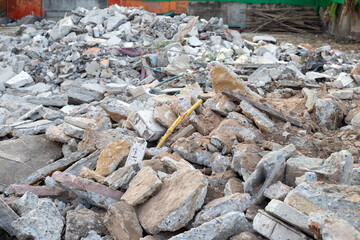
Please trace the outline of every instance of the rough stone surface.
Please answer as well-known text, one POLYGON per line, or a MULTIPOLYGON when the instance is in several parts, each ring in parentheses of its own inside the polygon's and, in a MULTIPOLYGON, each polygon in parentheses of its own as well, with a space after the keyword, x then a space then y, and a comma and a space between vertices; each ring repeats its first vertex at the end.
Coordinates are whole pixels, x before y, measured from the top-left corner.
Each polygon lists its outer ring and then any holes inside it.
POLYGON ((12 226, 11 227, 12 222, 13 222, 19 218, 19 216, 4 202, 1 198, 0 200, 0 213, 2 217, 1 216, 0 223, 0 228, 6 231, 10 236, 14 236, 14 234, 12 226))
POLYGON ((264 192, 264 196, 270 199, 274 199, 283 201, 292 188, 286 185, 279 181, 274 184, 270 185, 264 192))
POLYGON ((17 139, 5 140, 0 142, 0 186, 6 186, 13 183, 18 183, 37 170, 48 165, 49 160, 56 160, 62 157, 61 145, 60 145, 49 140, 43 135, 30 136, 23 136, 17 139))
POLYGON ((325 128, 329 130, 333 130, 338 128, 340 124, 343 119, 343 113, 341 109, 338 104, 331 99, 329 98, 325 98, 327 99, 319 99, 315 102, 316 116, 317 122, 319 126, 325 128))
POLYGON ((306 235, 284 223, 274 218, 262 211, 260 211, 256 216, 253 223, 253 227, 255 231, 256 231, 265 237, 271 240, 285 240, 289 239, 300 240, 307 240, 308 238, 306 235))
POLYGON ((22 216, 12 223, 15 235, 19 240, 28 239, 42 239, 57 240, 61 238, 61 235, 64 224, 64 220, 54 203, 49 199, 38 199, 35 208, 23 214, 22 216))
POLYGON ((355 227, 359 229, 360 223, 360 219, 356 213, 358 206, 359 187, 355 186, 337 185, 320 182, 315 182, 311 183, 305 182, 299 185, 288 194, 284 201, 287 205, 291 206, 308 215, 313 212, 326 211, 332 211, 355 227))
POLYGON ((214 200, 204 206, 202 210, 196 215, 194 223, 192 225, 195 227, 197 227, 218 217, 226 214, 232 212, 242 212, 246 211, 248 207, 252 204, 251 198, 249 194, 244 194, 236 193, 231 195, 214 200))
POLYGON ((153 111, 144 110, 143 111, 139 111, 136 113, 134 115, 130 120, 131 123, 133 127, 139 135, 143 138, 148 141, 154 141, 160 139, 165 132, 166 130, 155 121, 153 117, 153 111))
POLYGON ((101 216, 93 211, 86 209, 82 209, 79 211, 75 210, 71 210, 67 212, 66 217, 66 222, 65 239, 80 239, 87 236, 90 231, 94 231, 100 235, 106 235, 107 231, 105 227, 101 216))
POLYGON ((257 109, 247 102, 246 101, 242 101, 240 105, 243 114, 255 122, 256 126, 262 131, 267 133, 274 132, 278 131, 278 129, 274 122, 269 119, 266 115, 257 109))
POLYGON ((130 206, 135 206, 145 202, 149 198, 161 188, 162 184, 161 180, 158 177, 155 171, 150 167, 143 167, 131 181, 127 190, 121 199, 127 202, 130 206))
POLYGON ((215 92, 216 93, 217 93, 221 92, 224 88, 231 90, 239 89, 240 90, 244 93, 249 93, 248 89, 247 89, 241 81, 237 79, 235 75, 231 73, 224 67, 220 65, 218 65, 211 68, 210 74, 215 92))
POLYGON ((245 183, 245 191, 253 195, 257 203, 261 203, 264 199, 263 193, 267 187, 281 179, 285 173, 285 162, 296 150, 295 146, 291 144, 277 151, 274 151, 265 155, 257 165, 255 170, 247 180, 245 183), (259 190, 255 194, 254 188, 258 186, 261 181, 263 184, 259 190), (259 180, 264 178, 264 181, 259 180))
POLYGON ((311 235, 313 234, 312 230, 310 229, 308 225, 309 217, 303 213, 298 210, 287 205, 281 201, 273 199, 270 203, 266 206, 265 211, 276 217, 289 224, 311 235))
POLYGON ((104 182, 112 188, 114 189, 118 189, 122 188, 123 189, 127 189, 130 182, 139 170, 137 166, 128 165, 118 169, 111 174, 107 177, 105 178, 104 182))
POLYGON ((138 208, 138 215, 141 225, 148 233, 155 234, 161 231, 175 231, 185 226, 194 216, 196 211, 200 209, 204 201, 207 190, 208 181, 197 169, 180 174, 176 174, 171 177, 163 179, 163 184, 161 190, 154 196, 138 208))
POLYGON ((197 227, 178 235, 169 239, 174 240, 196 239, 213 240, 217 240, 226 239, 241 232, 250 230, 250 225, 246 219, 243 213, 239 212, 231 212, 229 213, 214 219, 197 227))
POLYGON ((143 231, 140 225, 134 208, 123 201, 111 204, 107 212, 104 220, 105 224, 111 235, 115 240, 135 240, 141 238, 143 231))
POLYGON ((122 139, 115 142, 109 144, 105 149, 100 152, 99 158, 97 162, 97 166, 95 171, 89 170, 91 169, 84 168, 80 175, 87 178, 94 179, 100 182, 104 181, 105 177, 112 173, 119 165, 125 165, 125 160, 129 153, 130 148, 130 144, 126 139, 122 139))

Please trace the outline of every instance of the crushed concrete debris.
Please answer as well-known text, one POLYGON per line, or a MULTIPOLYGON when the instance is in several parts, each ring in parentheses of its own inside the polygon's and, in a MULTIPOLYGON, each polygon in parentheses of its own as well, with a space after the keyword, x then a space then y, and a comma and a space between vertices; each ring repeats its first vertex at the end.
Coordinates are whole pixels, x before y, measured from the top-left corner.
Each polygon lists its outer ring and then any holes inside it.
POLYGON ((360 153, 359 148, 360 110, 360 61, 328 45, 316 49, 304 44, 279 43, 273 36, 256 36, 250 41, 244 40, 239 32, 232 30, 218 18, 207 20, 183 14, 172 17, 156 15, 139 8, 128 8, 115 5, 108 8, 88 10, 80 7, 58 22, 32 17, 24 18, 20 29, 12 37, 0 34, 0 239, 80 239, 84 240, 137 239, 232 239, 360 239, 360 221, 359 215, 360 153), (166 139, 156 148, 165 133, 166 139))

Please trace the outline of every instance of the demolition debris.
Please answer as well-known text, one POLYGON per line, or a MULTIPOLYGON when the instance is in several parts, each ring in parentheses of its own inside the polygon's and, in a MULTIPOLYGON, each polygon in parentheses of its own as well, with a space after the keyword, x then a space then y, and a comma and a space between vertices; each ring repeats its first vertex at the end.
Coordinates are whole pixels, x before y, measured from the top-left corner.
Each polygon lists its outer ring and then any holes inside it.
POLYGON ((243 39, 240 33, 229 29, 218 17, 207 20, 183 14, 173 17, 156 15, 139 8, 126 8, 115 5, 105 9, 87 10, 80 7, 58 22, 43 20, 23 26, 12 36, 0 35, 0 165, 0 239, 69 239, 94 240, 229 239, 360 239, 360 164, 359 160, 360 98, 360 61, 346 57, 345 53, 327 46, 316 48, 304 44, 278 43, 272 36, 257 36, 251 41, 243 39))

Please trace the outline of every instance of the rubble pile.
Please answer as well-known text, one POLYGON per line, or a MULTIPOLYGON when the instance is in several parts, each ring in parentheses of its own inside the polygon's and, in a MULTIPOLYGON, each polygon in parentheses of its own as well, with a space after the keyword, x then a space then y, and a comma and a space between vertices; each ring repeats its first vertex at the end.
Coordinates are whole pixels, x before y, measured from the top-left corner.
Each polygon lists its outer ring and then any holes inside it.
POLYGON ((360 239, 360 166, 359 162, 360 96, 360 61, 346 57, 345 53, 327 46, 314 49, 308 45, 279 44, 272 36, 257 36, 251 41, 243 39, 238 31, 231 30, 217 18, 207 20, 183 14, 175 17, 159 16, 139 8, 126 8, 115 5, 105 9, 86 10, 79 8, 58 22, 45 20, 21 26, 13 36, 0 35, 0 138, 0 239, 74 239, 79 240, 124 239, 173 239, 232 239, 360 239))

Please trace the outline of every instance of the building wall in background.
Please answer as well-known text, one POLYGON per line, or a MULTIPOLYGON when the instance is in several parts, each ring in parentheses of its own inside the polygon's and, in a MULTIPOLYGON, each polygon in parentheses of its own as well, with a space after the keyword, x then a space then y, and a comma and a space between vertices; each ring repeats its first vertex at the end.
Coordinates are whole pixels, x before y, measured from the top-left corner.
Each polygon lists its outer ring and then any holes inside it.
POLYGON ((8 16, 11 18, 21 18, 27 15, 31 15, 31 14, 39 16, 43 16, 42 5, 42 0, 7 0, 8 7, 7 5, 8 16))

